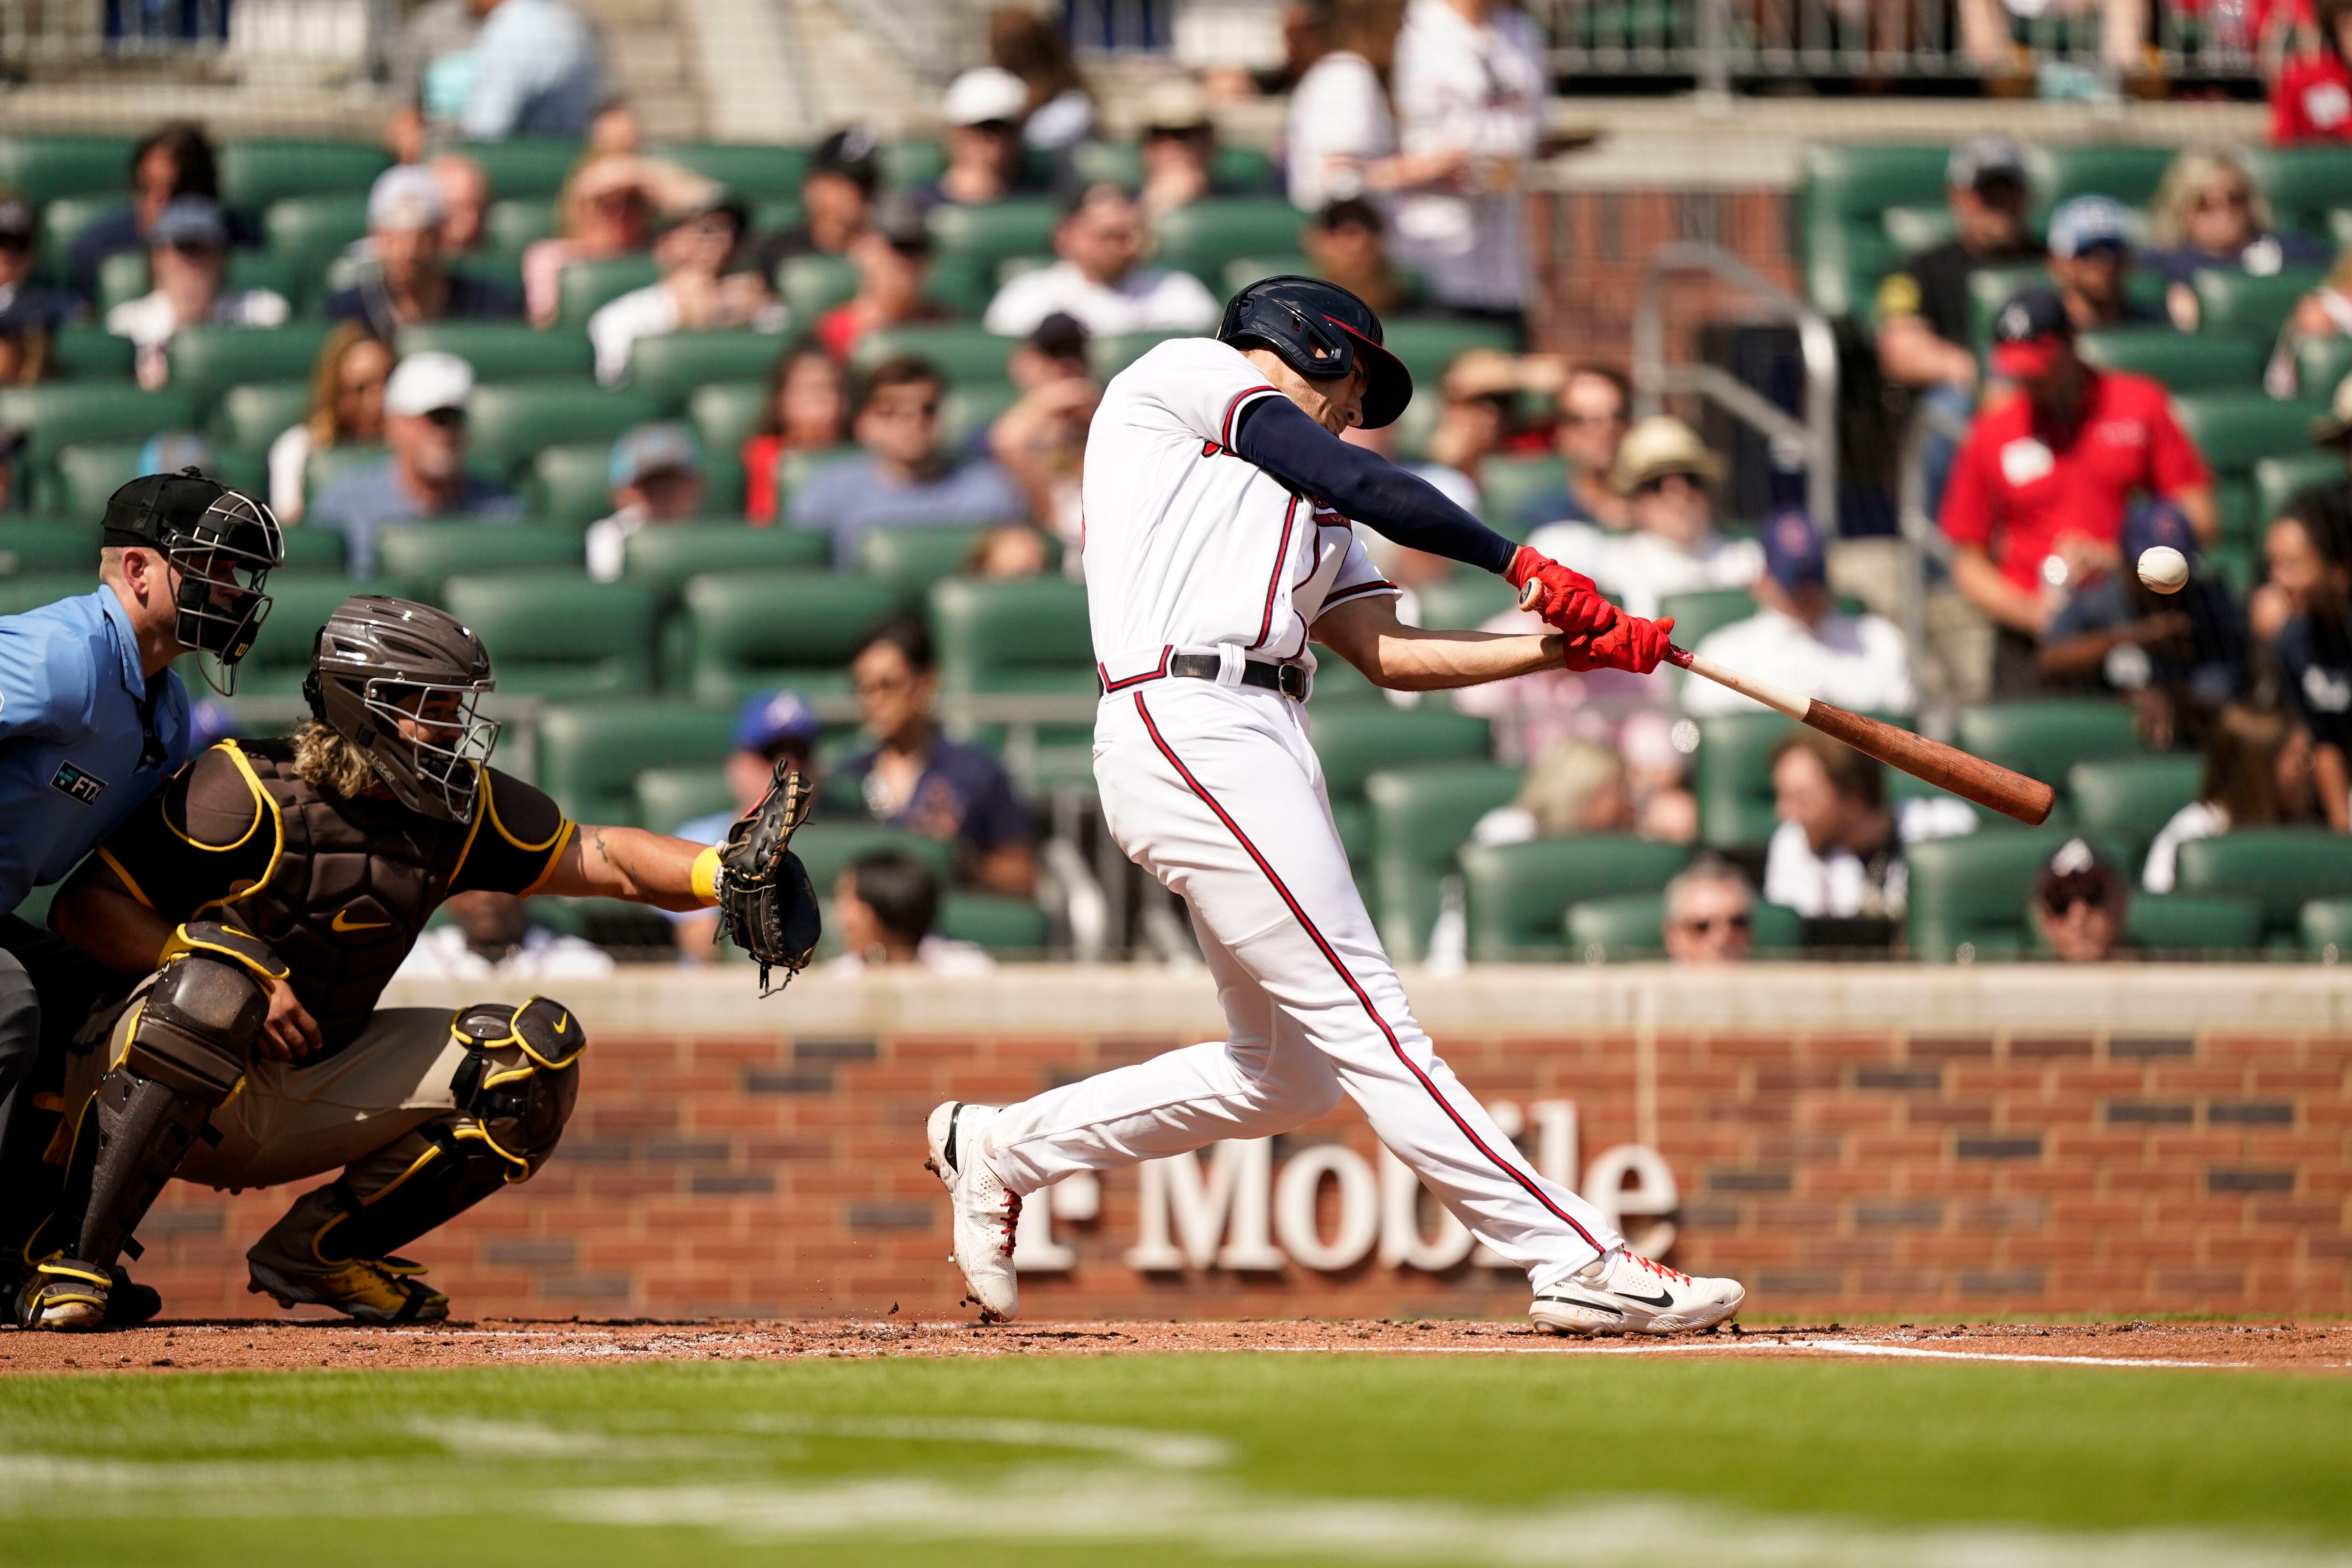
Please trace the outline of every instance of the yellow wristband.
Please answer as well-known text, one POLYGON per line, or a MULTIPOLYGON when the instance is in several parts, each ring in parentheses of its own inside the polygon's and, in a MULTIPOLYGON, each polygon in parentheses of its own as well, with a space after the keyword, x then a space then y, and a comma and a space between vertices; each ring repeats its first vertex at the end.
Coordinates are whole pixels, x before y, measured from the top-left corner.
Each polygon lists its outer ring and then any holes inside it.
POLYGON ((719 847, 711 846, 704 848, 694 860, 690 874, 690 886, 694 896, 705 905, 715 905, 718 901, 717 885, 719 873, 719 847))

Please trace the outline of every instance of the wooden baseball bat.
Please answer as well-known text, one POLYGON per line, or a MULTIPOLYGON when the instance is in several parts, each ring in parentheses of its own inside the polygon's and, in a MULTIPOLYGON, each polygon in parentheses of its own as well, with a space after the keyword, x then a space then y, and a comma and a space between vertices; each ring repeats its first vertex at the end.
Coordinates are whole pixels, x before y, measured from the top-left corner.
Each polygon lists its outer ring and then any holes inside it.
MULTIPOLYGON (((1670 644, 1665 658, 1685 670, 1733 689, 1906 773, 2033 826, 2046 822, 2055 802, 2052 786, 1930 739, 1732 670, 1670 644)), ((1540 584, 1531 581, 1522 592, 1522 608, 1541 593, 1540 584)))

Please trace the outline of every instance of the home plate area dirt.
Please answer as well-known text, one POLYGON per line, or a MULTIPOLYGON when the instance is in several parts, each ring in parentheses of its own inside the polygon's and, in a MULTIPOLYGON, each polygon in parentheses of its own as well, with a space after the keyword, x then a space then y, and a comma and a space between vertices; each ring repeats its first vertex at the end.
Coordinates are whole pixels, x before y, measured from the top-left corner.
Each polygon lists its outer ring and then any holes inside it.
POLYGON ((308 1320, 172 1321, 87 1336, 0 1331, 0 1375, 77 1372, 306 1369, 394 1369, 630 1359, 686 1361, 1209 1352, 1825 1357, 2342 1372, 2352 1369, 2352 1325, 2172 1322, 1750 1326, 1663 1339, 1566 1340, 1519 1324, 1490 1321, 1021 1322, 1002 1326, 887 1318, 879 1321, 468 1321, 381 1329, 308 1320))

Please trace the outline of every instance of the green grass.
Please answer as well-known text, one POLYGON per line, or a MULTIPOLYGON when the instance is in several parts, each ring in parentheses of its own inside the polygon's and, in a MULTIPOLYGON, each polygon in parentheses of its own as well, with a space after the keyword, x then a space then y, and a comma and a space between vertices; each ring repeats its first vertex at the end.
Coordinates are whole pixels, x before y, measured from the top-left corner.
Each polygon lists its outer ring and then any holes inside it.
POLYGON ((1306 1563, 2352 1563, 2352 1380, 2218 1372, 1613 1358, 1266 1355, 579 1365, 445 1372, 54 1377, 0 1381, 0 1558, 214 1567, 341 1557, 466 1564, 900 1563, 938 1557, 942 1541, 971 1541, 957 1563, 1180 1563, 1228 1555, 1306 1563))

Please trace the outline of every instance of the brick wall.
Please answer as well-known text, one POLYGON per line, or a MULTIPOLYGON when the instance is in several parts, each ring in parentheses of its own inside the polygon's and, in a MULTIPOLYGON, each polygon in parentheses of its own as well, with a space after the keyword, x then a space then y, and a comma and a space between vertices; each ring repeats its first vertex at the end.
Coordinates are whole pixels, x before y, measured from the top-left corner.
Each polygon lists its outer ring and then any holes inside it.
MULTIPOLYGON (((1801 282, 1791 233, 1790 194, 1775 190, 1694 191, 1609 189, 1549 191, 1530 197, 1527 220, 1538 288, 1530 324, 1539 347, 1624 363, 1631 355, 1631 328, 1643 266, 1658 246, 1685 241, 1712 244, 1730 251, 1783 289, 1797 293, 1801 282)), ((1739 291, 1694 279, 1672 285, 1664 306, 1670 363, 1693 359, 1697 327, 1710 321, 1753 319, 1752 306, 1739 291)))
MULTIPOLYGON (((2231 1028, 2196 1018, 2167 1033, 2159 994, 2130 1023, 2079 1027, 1855 1027, 1852 1016, 1967 1017, 1968 1009, 1902 992, 1861 1007, 1822 987, 1810 1005, 1829 1025, 1701 1025, 1580 995, 1573 970, 1553 977, 1571 993, 1555 1016, 1611 1020, 1588 1030, 1528 1027, 1529 981, 1460 981, 1423 1014, 1467 1086, 1491 1104, 1573 1101, 1583 1159, 1615 1144, 1647 1144, 1664 1156, 1681 1194, 1673 1262, 1747 1280, 1758 1313, 2339 1313, 2352 1309, 2352 1026, 2231 1028), (1497 1020, 1448 995, 1518 1002, 1522 1014, 1497 1020)), ((413 1248, 466 1315, 949 1314, 958 1297, 940 1189, 921 1168, 923 1116, 943 1097, 1001 1100, 1202 1037, 1202 1009, 1106 1002, 1111 1022, 1070 1027, 1066 998, 1035 988, 1029 1027, 1017 994, 959 1008, 952 994, 898 1022, 804 983, 771 1011, 654 1030, 646 1006, 603 1008, 572 995, 592 1028, 584 1093, 563 1148, 542 1173, 413 1248), (1138 1018, 1159 1018, 1183 1036, 1134 1033, 1138 1018)), ((1468 1264, 1434 1275, 1366 1259, 1338 1270, 1137 1272, 1121 1259, 1139 1237, 1137 1173, 1107 1177, 1097 1218, 1055 1226, 1076 1268, 1024 1280, 1034 1315, 1175 1316, 1513 1313, 1526 1300, 1513 1272, 1468 1264)), ((247 1311, 240 1254, 292 1193, 227 1194, 179 1185, 142 1230, 149 1253, 138 1268, 181 1314, 247 1311)), ((1274 1145, 1273 1167, 1325 1141, 1373 1151, 1360 1116, 1346 1109, 1274 1145)), ((1323 1236, 1343 1227, 1335 1182, 1318 1197, 1323 1236)))

